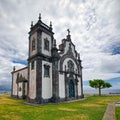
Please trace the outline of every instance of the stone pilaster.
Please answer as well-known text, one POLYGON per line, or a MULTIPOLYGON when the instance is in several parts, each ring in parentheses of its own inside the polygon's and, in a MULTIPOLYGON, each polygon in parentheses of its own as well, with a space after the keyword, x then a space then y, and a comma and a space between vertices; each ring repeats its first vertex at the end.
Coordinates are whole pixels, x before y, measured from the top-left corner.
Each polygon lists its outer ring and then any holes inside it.
POLYGON ((52 84, 53 88, 52 93, 53 91, 52 102, 59 102, 60 101, 59 92, 59 77, 58 64, 59 58, 60 58, 58 53, 58 49, 56 47, 56 42, 54 39, 54 44, 52 50, 52 76, 53 80, 52 84))
POLYGON ((78 59, 79 69, 79 73, 78 74, 80 75, 81 81, 81 97, 83 98, 84 97, 83 90, 83 86, 82 73, 82 69, 80 57, 80 54, 78 54, 78 59))
POLYGON ((42 60, 39 56, 37 59, 36 72, 37 72, 36 75, 36 102, 38 103, 42 103, 43 102, 42 95, 42 60))

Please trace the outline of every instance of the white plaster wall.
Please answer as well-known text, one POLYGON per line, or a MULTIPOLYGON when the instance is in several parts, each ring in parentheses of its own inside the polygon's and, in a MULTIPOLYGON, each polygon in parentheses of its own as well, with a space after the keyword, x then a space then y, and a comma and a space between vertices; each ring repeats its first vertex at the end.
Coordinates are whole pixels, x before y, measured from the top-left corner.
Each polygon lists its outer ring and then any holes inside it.
POLYGON ((75 56, 73 57, 77 57, 75 55, 75 50, 73 45, 71 45, 73 55, 75 56))
POLYGON ((52 96, 52 64, 46 61, 42 61, 42 97, 45 99, 51 98, 52 96), (50 67, 50 77, 44 77, 44 65, 49 65, 50 67))
POLYGON ((51 56, 51 36, 50 36, 47 34, 43 32, 42 33, 42 47, 41 45, 42 49, 42 53, 48 56, 51 56), (44 49, 44 39, 47 38, 49 42, 49 51, 44 49))
POLYGON ((29 80, 29 96, 31 99, 35 99, 36 97, 36 61, 33 62, 35 62, 34 65, 34 69, 31 70, 31 62, 30 64, 30 68, 29 75, 30 73, 29 80))
MULTIPOLYGON (((28 67, 17 70, 13 73, 13 95, 17 95, 17 84, 16 83, 17 76, 18 72, 20 76, 21 75, 27 79, 28 81, 28 68, 26 68, 28 67)), ((27 93, 27 90, 26 91, 27 93)))
POLYGON ((22 90, 23 88, 22 83, 21 81, 18 85, 18 96, 21 97, 22 97, 22 90), (19 90, 21 87, 21 91, 19 90))
POLYGON ((64 74, 62 75, 63 74, 59 74, 59 97, 61 98, 65 98, 65 85, 64 74))
POLYGON ((31 36, 30 41, 29 45, 30 43, 30 56, 31 56, 37 53, 37 32, 36 32, 31 36), (32 41, 34 37, 35 41, 35 50, 32 51, 32 41))
POLYGON ((69 48, 69 43, 71 43, 66 41, 66 45, 64 49, 64 51, 65 49, 64 54, 66 54, 69 48))
POLYGON ((17 95, 17 83, 16 85, 17 74, 15 73, 13 73, 13 89, 12 87, 13 91, 12 95, 13 93, 13 95, 17 95))
POLYGON ((81 96, 81 78, 79 76, 78 81, 79 79, 78 86, 78 95, 81 96))
POLYGON ((27 95, 27 87, 28 83, 26 81, 25 86, 25 95, 27 95))
MULTIPOLYGON (((65 96, 65 85, 64 74, 59 74, 59 94, 61 98, 64 98, 65 96)), ((67 63, 70 59, 74 64, 74 70, 78 69, 77 68, 77 66, 75 62, 73 62, 75 61, 70 58, 66 58, 63 63, 63 71, 65 71, 65 64, 66 66, 66 71, 68 69, 67 64, 67 63)))

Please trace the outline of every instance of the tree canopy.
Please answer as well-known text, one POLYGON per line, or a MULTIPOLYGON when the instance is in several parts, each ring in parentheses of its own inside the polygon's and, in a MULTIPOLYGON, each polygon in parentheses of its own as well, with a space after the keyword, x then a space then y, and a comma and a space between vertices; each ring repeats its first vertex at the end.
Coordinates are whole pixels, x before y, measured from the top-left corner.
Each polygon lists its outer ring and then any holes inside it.
POLYGON ((113 87, 112 86, 110 83, 103 81, 105 80, 99 79, 95 79, 93 80, 89 80, 89 85, 94 88, 99 90, 99 95, 101 95, 101 89, 113 87))

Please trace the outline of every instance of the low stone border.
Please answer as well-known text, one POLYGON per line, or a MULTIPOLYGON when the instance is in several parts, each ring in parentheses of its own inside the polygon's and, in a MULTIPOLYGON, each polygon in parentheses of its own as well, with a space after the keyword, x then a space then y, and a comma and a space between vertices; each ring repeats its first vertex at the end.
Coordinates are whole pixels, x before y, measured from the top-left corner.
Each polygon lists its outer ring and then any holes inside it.
POLYGON ((115 113, 115 103, 110 103, 110 105, 109 103, 105 112, 102 120, 116 120, 115 113))
POLYGON ((25 104, 33 106, 40 106, 44 105, 55 104, 68 103, 77 102, 81 101, 86 100, 86 98, 82 98, 82 99, 73 100, 69 101, 65 101, 56 103, 51 103, 41 104, 37 104, 33 103, 23 102, 25 104))

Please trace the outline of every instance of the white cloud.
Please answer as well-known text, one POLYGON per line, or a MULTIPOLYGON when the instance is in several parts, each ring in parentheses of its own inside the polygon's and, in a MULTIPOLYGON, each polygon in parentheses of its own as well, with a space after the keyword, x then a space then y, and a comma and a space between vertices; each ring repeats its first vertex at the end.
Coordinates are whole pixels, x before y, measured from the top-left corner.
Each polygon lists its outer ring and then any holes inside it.
POLYGON ((0 61, 1 59, 0 67, 2 68, 0 71, 1 78, 0 81, 5 80, 11 80, 10 75, 11 70, 13 65, 15 65, 19 68, 25 66, 20 63, 13 63, 13 60, 26 60, 28 56, 28 34, 30 26, 30 21, 37 21, 38 14, 41 12, 42 14, 42 20, 49 25, 49 21, 53 21, 53 29, 55 33, 55 38, 57 39, 57 43, 60 44, 62 38, 66 37, 66 29, 70 28, 72 40, 75 45, 77 45, 76 48, 81 54, 81 59, 83 60, 82 64, 84 68, 83 71, 83 76, 84 80, 94 79, 95 78, 108 79, 120 76, 120 73, 116 73, 120 71, 120 65, 119 63, 120 55, 116 54, 117 55, 112 55, 112 51, 113 45, 120 44, 120 19, 119 15, 120 11, 120 4, 119 0, 73 0, 75 1, 69 0, 58 0, 60 1, 52 0, 38 0, 34 1, 30 0, 23 1, 17 0, 5 0, 0 2, 0 40, 2 44, 0 44, 0 61))

